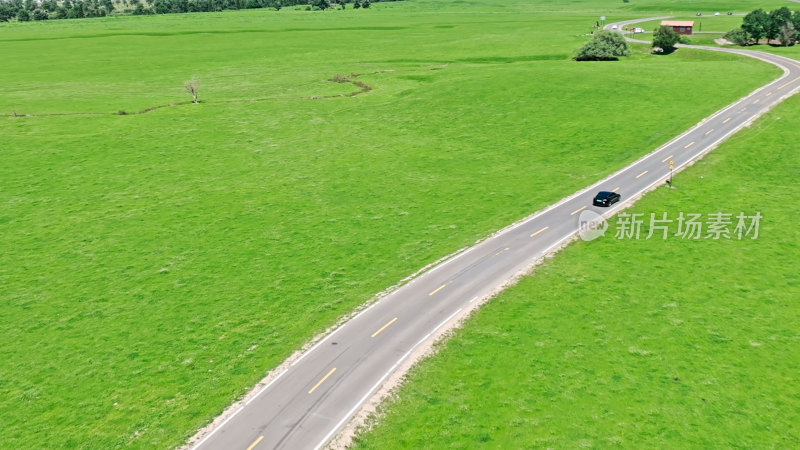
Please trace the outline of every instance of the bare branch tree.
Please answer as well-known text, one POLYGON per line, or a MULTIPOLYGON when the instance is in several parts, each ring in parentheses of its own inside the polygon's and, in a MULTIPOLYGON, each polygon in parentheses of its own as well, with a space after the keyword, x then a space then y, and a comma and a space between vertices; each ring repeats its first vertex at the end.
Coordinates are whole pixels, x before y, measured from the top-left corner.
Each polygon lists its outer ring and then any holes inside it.
POLYGON ((201 86, 199 81, 193 78, 190 80, 185 82, 184 86, 185 90, 191 94, 193 98, 193 103, 198 104, 198 91, 201 86))

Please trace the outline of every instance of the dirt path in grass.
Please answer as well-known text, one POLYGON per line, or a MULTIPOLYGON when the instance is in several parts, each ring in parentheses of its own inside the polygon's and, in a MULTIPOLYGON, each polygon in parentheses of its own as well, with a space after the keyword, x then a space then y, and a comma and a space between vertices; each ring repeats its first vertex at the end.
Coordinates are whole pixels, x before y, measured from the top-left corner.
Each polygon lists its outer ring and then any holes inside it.
MULTIPOLYGON (((21 118, 44 117, 75 116, 101 116, 116 115, 121 116, 146 114, 153 111, 165 108, 192 105, 193 101, 184 101, 152 106, 138 111, 128 111, 120 108, 116 113, 90 112, 39 113, 35 114, 22 113, 15 109, 11 114, 0 114, 0 117, 16 117, 21 118)), ((348 75, 336 75, 327 81, 345 84, 351 84, 360 89, 347 93, 335 94, 320 96, 303 97, 312 100, 331 98, 344 97, 353 97, 371 91, 372 87, 360 81, 353 80, 361 75, 359 74, 351 73, 348 75)), ((226 103, 251 103, 261 101, 276 100, 281 97, 262 97, 260 98, 229 100, 207 101, 200 101, 199 103, 207 104, 226 103)))

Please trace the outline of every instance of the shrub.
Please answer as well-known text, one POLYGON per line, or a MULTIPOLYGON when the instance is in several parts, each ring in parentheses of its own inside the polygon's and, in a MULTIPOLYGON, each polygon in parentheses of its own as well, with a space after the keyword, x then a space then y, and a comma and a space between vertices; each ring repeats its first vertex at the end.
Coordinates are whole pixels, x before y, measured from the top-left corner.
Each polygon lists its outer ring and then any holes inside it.
POLYGON ((33 19, 39 21, 49 19, 48 14, 45 10, 38 8, 36 8, 33 12, 33 19))
POLYGON ((727 40, 737 45, 742 46, 750 45, 752 43, 748 34, 741 27, 728 31, 723 37, 727 40))
POLYGON ((591 41, 587 42, 577 53, 575 60, 580 61, 603 61, 616 60, 620 57, 630 55, 630 50, 623 36, 619 33, 603 30, 596 33, 591 41))

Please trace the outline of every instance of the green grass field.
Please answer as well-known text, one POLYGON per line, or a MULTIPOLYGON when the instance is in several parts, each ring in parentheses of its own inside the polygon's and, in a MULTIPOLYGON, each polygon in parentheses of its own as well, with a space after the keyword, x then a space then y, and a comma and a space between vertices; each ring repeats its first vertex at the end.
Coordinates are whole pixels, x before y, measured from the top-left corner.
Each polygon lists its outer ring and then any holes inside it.
POLYGON ((5 420, 2 448, 22 448, 38 443, 65 448, 166 447, 179 445, 294 351, 368 299, 422 267, 622 167, 724 105, 780 74, 773 66, 737 57, 682 51, 668 57, 649 56, 645 46, 625 61, 605 64, 575 63, 569 59, 601 12, 611 19, 657 14, 656 1, 610 7, 606 2, 452 2, 431 0, 377 4, 368 11, 254 11, 5 24, 0 27, 4 71, 0 71, 0 205, 0 348, 5 358, 0 375, 0 414, 5 420), (194 75, 202 84, 199 105, 190 105, 182 84, 194 75), (349 98, 359 87, 327 80, 351 72, 372 90, 349 98), (738 77, 717 83, 732 72, 738 77))
POLYGON ((676 189, 659 188, 626 212, 645 214, 641 239, 614 239, 618 220, 612 220, 605 238, 575 243, 475 314, 436 354, 413 369, 408 381, 385 409, 377 427, 357 440, 357 448, 562 448, 618 446, 644 448, 794 448, 800 444, 800 390, 796 382, 800 364, 800 306, 800 280, 795 265, 800 246, 795 203, 800 187, 794 180, 800 173, 795 123, 800 119, 800 98, 794 97, 675 178, 676 189), (718 212, 761 214, 758 239, 686 240, 673 236, 663 240, 659 231, 647 241, 650 213, 675 219, 680 212, 705 214, 718 212))

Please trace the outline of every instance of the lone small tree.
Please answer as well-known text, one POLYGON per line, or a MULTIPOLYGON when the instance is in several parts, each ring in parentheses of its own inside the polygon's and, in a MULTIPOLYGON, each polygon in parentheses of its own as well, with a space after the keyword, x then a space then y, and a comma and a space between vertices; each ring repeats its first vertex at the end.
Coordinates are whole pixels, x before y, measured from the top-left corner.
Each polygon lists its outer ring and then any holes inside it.
POLYGON ((185 82, 184 87, 186 91, 192 95, 193 99, 193 103, 199 103, 198 98, 198 91, 200 87, 200 82, 193 78, 193 79, 185 82))
POLYGON ((652 46, 655 47, 659 47, 665 52, 670 52, 675 50, 675 46, 680 40, 680 35, 674 31, 672 27, 666 26, 661 26, 654 32, 652 46))
POLYGON ((616 60, 620 57, 625 56, 629 56, 631 52, 626 41, 620 33, 603 30, 596 32, 591 41, 587 42, 582 48, 578 50, 575 60, 580 61, 607 61, 616 60))

